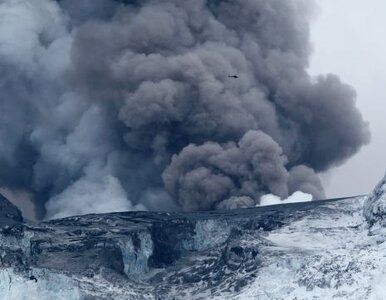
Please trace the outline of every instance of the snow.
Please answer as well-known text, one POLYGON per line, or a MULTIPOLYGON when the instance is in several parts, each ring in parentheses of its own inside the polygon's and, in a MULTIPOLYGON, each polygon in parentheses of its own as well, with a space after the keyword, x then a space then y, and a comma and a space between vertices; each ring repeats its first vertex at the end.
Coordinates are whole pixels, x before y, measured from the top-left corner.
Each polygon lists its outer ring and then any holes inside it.
POLYGON ((370 226, 381 227, 385 227, 386 223, 386 176, 385 176, 370 195, 366 199, 363 212, 366 219, 370 226))
POLYGON ((228 298, 241 300, 254 299, 265 300, 284 299, 289 300, 326 299, 356 299, 360 300, 369 299, 385 299, 386 295, 386 244, 375 237, 369 237, 362 212, 362 205, 366 198, 361 198, 353 203, 339 207, 335 204, 330 205, 332 213, 321 219, 311 215, 304 219, 292 223, 287 226, 270 232, 266 237, 272 244, 262 250, 265 261, 256 280, 243 291, 228 298))
POLYGON ((31 274, 33 274, 39 281, 30 280, 29 277, 16 273, 10 269, 0 269, 0 299, 21 300, 50 300, 54 299, 59 300, 74 300, 81 299, 81 294, 74 280, 64 275, 51 272, 47 272, 40 270, 32 270, 31 274))
MULTIPOLYGON (((118 243, 121 249, 125 273, 121 276, 101 273, 88 277, 81 273, 72 274, 41 268, 18 272, 9 268, 0 269, 0 299, 156 299, 159 291, 159 299, 179 299, 280 300, 336 299, 349 300, 386 300, 386 212, 386 179, 384 179, 370 196, 321 203, 314 205, 273 207, 268 209, 255 209, 247 223, 239 217, 250 210, 239 212, 227 218, 190 219, 186 224, 187 233, 178 232, 181 242, 182 259, 170 267, 166 266, 156 270, 149 267, 148 263, 153 253, 152 232, 139 228, 119 236, 118 243), (257 225, 261 213, 267 222, 272 218, 278 222, 270 231, 264 231, 257 225), (254 262, 250 256, 253 250, 258 259, 254 262), (241 250, 242 255, 232 252, 233 248, 241 250), (34 275, 39 281, 29 280, 29 275, 34 275), (195 226, 190 227, 193 221, 195 226)), ((26 234, 20 239, 12 236, 0 235, 1 246, 5 249, 15 250, 22 247, 28 255, 29 240, 37 237, 26 234)), ((307 195, 295 194, 284 202, 308 201, 307 195)), ((265 203, 274 203, 276 198, 269 196, 265 203)), ((175 219, 176 224, 182 225, 182 219, 175 219)), ((134 217, 121 215, 123 219, 134 217)))

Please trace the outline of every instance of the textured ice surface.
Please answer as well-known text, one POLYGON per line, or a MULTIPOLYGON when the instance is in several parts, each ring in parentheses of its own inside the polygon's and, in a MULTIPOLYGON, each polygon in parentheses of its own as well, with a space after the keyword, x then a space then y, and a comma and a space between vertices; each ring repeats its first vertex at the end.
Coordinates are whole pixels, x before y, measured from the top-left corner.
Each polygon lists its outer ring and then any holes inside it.
POLYGON ((70 277, 60 274, 56 274, 52 272, 40 270, 33 270, 34 276, 39 278, 38 282, 29 279, 29 277, 16 273, 11 269, 0 270, 0 299, 35 300, 39 300, 66 299, 70 300, 81 299, 81 294, 78 287, 70 277))
POLYGON ((363 204, 365 197, 334 201, 321 201, 219 212, 187 213, 160 213, 136 212, 74 217, 37 224, 31 224, 12 221, 3 222, 0 227, 0 299, 176 299, 283 299, 287 300, 316 299, 386 299, 386 251, 385 234, 368 233, 369 227, 363 213, 363 204))
POLYGON ((266 239, 272 242, 271 246, 262 249, 265 258, 262 266, 259 270, 258 279, 237 295, 235 299, 325 299, 385 299, 376 297, 377 289, 386 283, 386 278, 382 279, 379 275, 386 270, 386 260, 383 256, 384 247, 368 236, 362 215, 362 198, 326 205, 324 214, 312 213, 301 219, 279 229, 268 232, 266 239), (375 285, 374 278, 381 281, 375 285), (326 212, 330 209, 330 213, 326 212))
POLYGON ((124 273, 130 278, 135 281, 142 279, 145 274, 149 272, 148 262, 150 255, 151 257, 153 247, 151 235, 148 233, 144 233, 140 235, 119 240, 118 244, 120 247, 122 254, 122 258, 124 266, 124 273))

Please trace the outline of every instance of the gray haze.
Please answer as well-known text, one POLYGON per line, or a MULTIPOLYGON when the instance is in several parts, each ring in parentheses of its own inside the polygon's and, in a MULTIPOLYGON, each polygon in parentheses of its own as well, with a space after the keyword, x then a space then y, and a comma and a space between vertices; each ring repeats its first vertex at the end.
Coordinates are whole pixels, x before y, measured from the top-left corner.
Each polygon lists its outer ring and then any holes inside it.
POLYGON ((310 77, 307 72, 310 54, 309 25, 314 9, 313 2, 300 0, 187 1, 175 0, 124 1, 102 0, 31 0, 27 1, 5 0, 0 3, 0 142, 0 185, 9 190, 23 190, 33 195, 38 217, 52 218, 84 213, 142 209, 161 210, 196 210, 243 207, 258 204, 262 194, 272 193, 284 198, 298 190, 312 194, 316 198, 324 198, 324 192, 317 174, 343 163, 369 141, 368 127, 355 106, 355 90, 333 75, 310 77))
POLYGON ((386 73, 386 44, 383 36, 386 36, 386 24, 385 20, 386 0, 340 0, 336 1, 326 0, 316 0, 320 7, 318 16, 313 20, 311 28, 311 38, 314 50, 312 54, 310 67, 309 71, 313 74, 327 73, 332 72, 338 74, 347 82, 354 86, 357 91, 357 104, 365 119, 369 121, 372 138, 370 144, 361 150, 359 154, 342 166, 328 170, 322 177, 328 197, 347 196, 365 194, 370 192, 384 175, 386 168, 386 144, 385 133, 386 123, 385 119, 386 111, 386 87, 385 83, 386 73))

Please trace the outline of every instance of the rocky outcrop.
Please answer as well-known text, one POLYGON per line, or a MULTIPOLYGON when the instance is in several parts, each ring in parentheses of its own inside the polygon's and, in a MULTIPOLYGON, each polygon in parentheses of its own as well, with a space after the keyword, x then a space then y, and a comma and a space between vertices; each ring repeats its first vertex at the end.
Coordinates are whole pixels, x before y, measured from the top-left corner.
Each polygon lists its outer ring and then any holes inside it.
POLYGON ((0 193, 0 222, 13 222, 11 221, 18 222, 22 222, 23 220, 22 214, 18 208, 4 197, 0 193))

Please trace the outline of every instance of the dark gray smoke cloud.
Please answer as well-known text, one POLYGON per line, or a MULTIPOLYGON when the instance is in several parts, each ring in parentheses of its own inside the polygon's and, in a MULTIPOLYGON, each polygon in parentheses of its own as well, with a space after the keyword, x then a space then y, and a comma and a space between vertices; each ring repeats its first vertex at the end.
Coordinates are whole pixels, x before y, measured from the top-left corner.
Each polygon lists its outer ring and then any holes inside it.
POLYGON ((261 196, 270 192, 283 198, 298 190, 312 194, 316 198, 322 198, 324 193, 317 173, 343 163, 369 141, 368 127, 355 106, 355 91, 334 75, 311 78, 306 71, 310 54, 309 23, 314 7, 313 1, 293 0, 247 0, 233 1, 197 0, 193 1, 167 0, 130 1, 92 0, 2 0, 0 6, 0 186, 34 193, 39 216, 48 218, 93 212, 145 209, 160 210, 195 210, 246 207, 258 204, 261 196))

